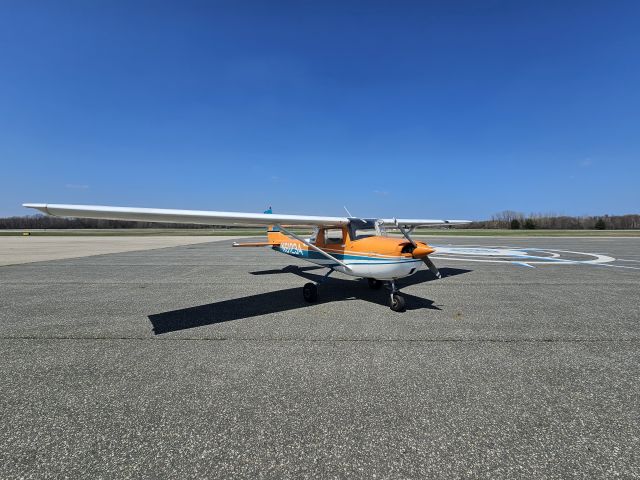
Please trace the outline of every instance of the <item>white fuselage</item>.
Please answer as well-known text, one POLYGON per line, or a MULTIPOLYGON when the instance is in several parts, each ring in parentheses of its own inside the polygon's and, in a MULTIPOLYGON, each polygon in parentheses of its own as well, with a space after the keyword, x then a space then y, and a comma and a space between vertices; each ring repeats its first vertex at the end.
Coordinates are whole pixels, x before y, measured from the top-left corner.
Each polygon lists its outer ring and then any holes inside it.
POLYGON ((335 263, 334 261, 310 250, 295 248, 282 248, 277 246, 272 248, 282 253, 333 269, 340 272, 351 276, 363 278, 372 278, 380 280, 393 280, 409 276, 417 272, 420 267, 424 264, 422 260, 398 256, 371 256, 359 254, 357 255, 346 252, 343 254, 334 254, 338 259, 344 263, 346 267, 335 263))

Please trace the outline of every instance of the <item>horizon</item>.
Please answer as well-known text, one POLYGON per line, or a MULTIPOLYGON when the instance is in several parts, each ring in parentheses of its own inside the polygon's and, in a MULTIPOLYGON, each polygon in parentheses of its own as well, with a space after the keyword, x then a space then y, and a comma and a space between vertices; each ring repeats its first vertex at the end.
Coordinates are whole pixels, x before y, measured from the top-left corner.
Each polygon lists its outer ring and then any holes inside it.
POLYGON ((640 213, 640 131, 640 70, 638 18, 640 5, 635 2, 564 2, 542 5, 537 2, 386 3, 344 4, 246 3, 150 2, 94 4, 3 3, 0 7, 0 65, 0 161, 2 165, 0 217, 30 215, 20 204, 30 202, 109 205, 226 211, 261 212, 271 205, 278 213, 344 216, 344 205, 356 216, 485 220, 505 210, 573 216, 627 215, 640 213))

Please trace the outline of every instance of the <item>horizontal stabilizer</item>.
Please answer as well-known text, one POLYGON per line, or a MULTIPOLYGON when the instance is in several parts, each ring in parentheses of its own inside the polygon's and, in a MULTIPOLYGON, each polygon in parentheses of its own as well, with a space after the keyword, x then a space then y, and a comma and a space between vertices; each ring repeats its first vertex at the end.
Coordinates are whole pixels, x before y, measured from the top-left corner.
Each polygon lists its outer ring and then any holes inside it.
POLYGON ((278 243, 262 242, 242 243, 235 242, 231 245, 234 247, 255 247, 272 246, 276 246, 280 244, 278 243))

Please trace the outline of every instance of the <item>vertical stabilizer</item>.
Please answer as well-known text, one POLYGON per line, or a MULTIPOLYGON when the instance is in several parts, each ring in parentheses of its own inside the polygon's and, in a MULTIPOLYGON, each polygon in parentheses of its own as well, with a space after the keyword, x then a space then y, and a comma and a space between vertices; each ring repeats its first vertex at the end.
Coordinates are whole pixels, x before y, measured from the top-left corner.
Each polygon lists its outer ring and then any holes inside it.
MULTIPOLYGON (((287 237, 282 233, 277 225, 269 225, 267 228, 267 237, 269 244, 274 245, 278 245, 287 240, 287 237)), ((269 208, 263 212, 266 214, 272 214, 273 212, 272 208, 270 205, 269 208)))

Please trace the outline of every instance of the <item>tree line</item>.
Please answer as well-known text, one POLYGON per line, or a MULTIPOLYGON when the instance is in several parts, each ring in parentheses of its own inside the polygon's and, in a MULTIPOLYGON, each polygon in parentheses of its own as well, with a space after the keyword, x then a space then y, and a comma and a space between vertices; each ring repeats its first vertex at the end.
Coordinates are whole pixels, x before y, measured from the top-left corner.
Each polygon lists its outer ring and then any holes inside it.
MULTIPOLYGON (((527 215, 514 211, 506 210, 492 216, 490 220, 482 221, 475 221, 462 228, 511 229, 566 229, 571 230, 610 229, 640 229, 640 215, 634 214, 623 215, 585 216, 576 217, 572 216, 545 214, 533 214, 527 215)), ((153 228, 188 228, 192 229, 235 228, 226 226, 198 225, 111 220, 55 217, 37 214, 35 215, 0 218, 0 229, 121 229, 134 228, 138 229, 153 228)))
POLYGON ((205 225, 194 225, 170 223, 161 223, 134 221, 108 220, 100 219, 72 218, 57 217, 37 214, 28 216, 17 216, 4 218, 0 218, 0 229, 123 229, 134 228, 138 229, 153 228, 179 228, 202 229, 209 229, 213 226, 205 225))
POLYGON ((640 229, 640 214, 590 216, 572 216, 548 214, 532 214, 526 215, 520 212, 505 210, 492 216, 490 220, 474 222, 466 226, 469 228, 510 229, 550 229, 569 230, 640 229))

